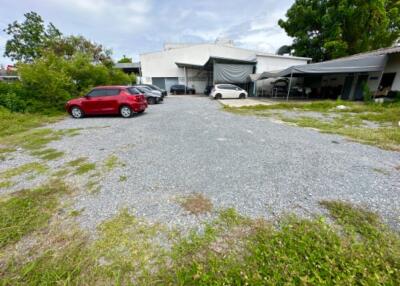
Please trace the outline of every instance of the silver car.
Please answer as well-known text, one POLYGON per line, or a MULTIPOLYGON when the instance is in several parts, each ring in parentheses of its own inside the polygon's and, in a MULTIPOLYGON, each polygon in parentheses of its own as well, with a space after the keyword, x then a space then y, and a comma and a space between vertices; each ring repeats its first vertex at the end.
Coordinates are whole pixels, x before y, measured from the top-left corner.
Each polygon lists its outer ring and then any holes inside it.
POLYGON ((137 89, 142 93, 143 93, 147 100, 148 104, 157 104, 163 102, 163 97, 161 92, 157 90, 152 90, 151 88, 144 86, 133 86, 137 89))

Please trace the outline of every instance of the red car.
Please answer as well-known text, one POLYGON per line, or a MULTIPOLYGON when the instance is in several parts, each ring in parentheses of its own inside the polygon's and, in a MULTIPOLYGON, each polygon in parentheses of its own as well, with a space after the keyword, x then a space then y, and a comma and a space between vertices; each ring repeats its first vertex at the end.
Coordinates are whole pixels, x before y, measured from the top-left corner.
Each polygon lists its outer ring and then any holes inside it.
POLYGON ((120 114, 122 117, 127 118, 131 117, 135 113, 143 113, 148 105, 145 96, 142 94, 135 88, 127 86, 101 86, 93 89, 86 95, 80 98, 73 99, 67 102, 66 107, 67 112, 71 114, 72 117, 77 118, 81 118, 86 115, 107 114, 120 114))

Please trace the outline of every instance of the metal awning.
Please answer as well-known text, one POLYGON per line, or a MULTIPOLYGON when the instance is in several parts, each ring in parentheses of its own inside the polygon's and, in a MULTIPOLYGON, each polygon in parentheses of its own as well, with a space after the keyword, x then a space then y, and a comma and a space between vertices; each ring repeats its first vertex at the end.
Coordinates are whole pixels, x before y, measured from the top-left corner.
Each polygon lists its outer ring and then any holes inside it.
POLYGON ((318 63, 304 65, 294 66, 288 68, 278 72, 263 72, 259 78, 259 79, 272 78, 294 76, 303 76, 309 74, 315 75, 334 74, 354 73, 367 72, 373 72, 380 71, 384 70, 386 63, 387 59, 387 55, 375 55, 373 56, 369 56, 350 58, 345 58, 339 59, 318 63))

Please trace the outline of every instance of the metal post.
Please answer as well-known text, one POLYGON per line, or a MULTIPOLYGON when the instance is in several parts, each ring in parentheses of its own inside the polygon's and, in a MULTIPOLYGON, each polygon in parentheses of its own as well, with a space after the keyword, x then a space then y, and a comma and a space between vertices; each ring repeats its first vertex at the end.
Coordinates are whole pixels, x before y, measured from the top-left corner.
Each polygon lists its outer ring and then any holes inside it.
POLYGON ((187 79, 187 71, 186 66, 184 66, 184 70, 185 80, 185 94, 187 94, 187 82, 188 84, 187 79))
POLYGON ((293 75, 293 70, 291 73, 289 85, 288 89, 287 96, 286 100, 288 101, 291 88, 293 75))

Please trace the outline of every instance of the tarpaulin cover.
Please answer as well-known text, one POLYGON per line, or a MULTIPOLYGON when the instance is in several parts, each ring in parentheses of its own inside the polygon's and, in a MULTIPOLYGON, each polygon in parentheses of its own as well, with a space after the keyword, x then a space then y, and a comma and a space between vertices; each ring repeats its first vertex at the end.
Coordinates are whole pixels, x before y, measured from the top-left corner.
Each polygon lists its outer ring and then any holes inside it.
POLYGON ((253 73, 253 66, 255 65, 249 64, 224 64, 214 63, 214 83, 244 83, 248 82, 248 76, 253 73))
POLYGON ((387 57, 386 55, 380 55, 376 56, 372 56, 356 57, 346 58, 323 62, 305 65, 293 66, 276 73, 266 72, 262 73, 259 79, 271 78, 284 77, 290 76, 291 74, 295 75, 293 76, 305 74, 323 74, 346 73, 368 72, 381 71, 385 68, 387 57))

